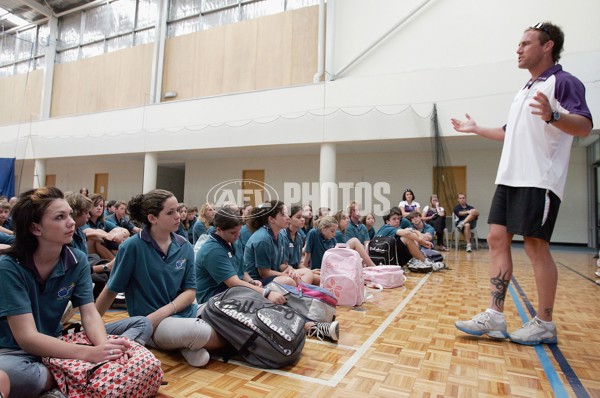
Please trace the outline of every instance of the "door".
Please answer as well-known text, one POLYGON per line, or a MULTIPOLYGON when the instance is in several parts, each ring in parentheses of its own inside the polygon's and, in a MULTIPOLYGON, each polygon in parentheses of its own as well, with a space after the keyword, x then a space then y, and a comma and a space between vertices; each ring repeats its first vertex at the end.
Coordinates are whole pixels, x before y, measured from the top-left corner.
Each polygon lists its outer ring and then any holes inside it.
POLYGON ((94 185, 94 189, 93 193, 99 193, 106 201, 108 198, 108 180, 109 176, 108 173, 98 173, 100 174, 95 174, 94 185))
POLYGON ((44 186, 47 187, 52 187, 56 186, 56 175, 46 175, 46 178, 44 186))
MULTIPOLYGON (((437 193, 438 197, 440 201, 440 205, 446 209, 447 216, 450 216, 452 211, 458 202, 457 199, 458 193, 462 193, 466 194, 468 199, 466 177, 466 166, 452 166, 450 167, 433 167, 433 193, 437 193)), ((426 205, 422 202, 429 203, 429 198, 421 202, 423 208, 426 205)))
MULTIPOLYGON (((244 196, 251 205, 255 206, 264 202, 265 200, 264 192, 264 188, 265 170, 243 170, 242 175, 242 187, 244 191, 244 196)), ((247 203, 242 204, 246 205, 247 203)))

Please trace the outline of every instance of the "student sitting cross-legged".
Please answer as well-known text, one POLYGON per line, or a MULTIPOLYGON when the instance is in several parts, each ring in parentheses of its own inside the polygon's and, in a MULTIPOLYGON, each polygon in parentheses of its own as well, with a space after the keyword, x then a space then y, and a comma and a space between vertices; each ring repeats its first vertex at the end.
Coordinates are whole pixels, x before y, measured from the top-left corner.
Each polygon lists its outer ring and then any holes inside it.
POLYGON ((174 195, 168 191, 157 189, 135 197, 128 204, 128 211, 132 218, 143 226, 141 232, 126 240, 119 249, 112 272, 105 288, 98 298, 96 304, 101 314, 107 310, 119 292, 125 292, 129 316, 144 315, 152 322, 153 334, 146 344, 152 347, 165 350, 179 350, 188 364, 199 367, 206 365, 210 358, 207 350, 222 347, 225 343, 206 322, 197 319, 198 307, 195 303, 197 284, 195 275, 193 247, 186 238, 176 234, 180 221, 180 214, 177 210, 178 202, 174 195))
POLYGON ((97 363, 121 358, 129 348, 129 341, 125 339, 108 339, 107 334, 122 335, 143 345, 150 337, 151 329, 150 321, 144 317, 129 318, 105 325, 94 304, 89 266, 86 255, 80 250, 69 247, 75 230, 75 221, 70 217, 71 209, 60 190, 53 187, 25 191, 20 197, 13 210, 15 239, 10 248, 0 252, 0 319, 0 369, 9 375, 11 395, 18 397, 34 397, 45 391, 52 389, 56 384, 51 372, 41 363, 41 357, 76 359, 97 363), (69 300, 80 309, 82 323, 88 338, 92 342, 92 346, 72 344, 58 339, 63 329, 61 319, 69 300))

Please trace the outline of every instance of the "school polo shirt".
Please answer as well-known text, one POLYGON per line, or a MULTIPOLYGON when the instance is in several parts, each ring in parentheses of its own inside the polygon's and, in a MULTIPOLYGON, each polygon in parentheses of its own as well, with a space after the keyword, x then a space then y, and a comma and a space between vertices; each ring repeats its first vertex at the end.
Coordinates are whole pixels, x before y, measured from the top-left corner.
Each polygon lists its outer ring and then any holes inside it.
POLYGON ((404 229, 401 227, 394 227, 390 225, 386 224, 385 224, 377 231, 376 236, 380 236, 395 237, 396 233, 399 229, 404 229))
MULTIPOLYGON (((424 222, 424 227, 420 230, 418 231, 424 234, 427 233, 432 234, 430 235, 435 236, 435 229, 430 225, 424 222)), ((413 225, 415 224, 411 224, 414 229, 419 230, 413 225)))
POLYGON ((86 254, 87 256, 88 252, 87 241, 84 231, 83 233, 83 227, 77 227, 73 235, 73 239, 70 245, 70 246, 80 250, 86 254))
POLYGON ((303 236, 300 230, 297 231, 295 240, 292 241, 290 232, 287 228, 281 230, 279 236, 280 243, 284 249, 284 262, 297 269, 302 259, 302 250, 304 242, 303 236))
POLYGON ((346 243, 346 239, 343 233, 338 229, 336 232, 335 237, 336 243, 346 243))
POLYGON ((236 257, 237 252, 236 248, 231 246, 216 234, 211 234, 210 238, 202 245, 196 256, 195 264, 197 284, 197 293, 196 295, 198 303, 203 303, 219 292, 224 290, 228 287, 224 282, 228 279, 237 275, 241 281, 244 277, 244 267, 237 264, 236 257))
POLYGON ((109 232, 113 229, 116 228, 116 224, 113 223, 109 221, 101 220, 96 223, 94 223, 91 219, 82 227, 84 230, 88 228, 99 229, 109 232))
MULTIPOLYGON (((172 301, 185 289, 197 289, 194 264, 194 254, 192 245, 184 238, 174 233, 170 233, 172 241, 169 246, 167 254, 163 254, 155 240, 151 236, 148 228, 144 227, 142 231, 128 239, 120 245, 107 285, 108 289, 113 292, 125 292, 129 316, 146 316, 172 301)), ((185 308, 180 308, 176 316, 189 318, 195 316, 195 305, 191 305, 185 308)))
POLYGON ((203 221, 199 220, 194 224, 192 232, 194 244, 197 241, 200 236, 208 233, 207 229, 203 221))
POLYGON ((261 280, 262 278, 259 274, 257 268, 269 269, 280 272, 280 267, 283 262, 283 248, 273 235, 273 231, 266 226, 263 226, 253 233, 246 245, 244 253, 244 267, 246 272, 254 279, 261 280))
POLYGON ((562 70, 561 65, 557 64, 544 71, 536 80, 528 82, 516 95, 510 108, 505 131, 504 143, 495 183, 515 187, 533 187, 552 190, 562 201, 568 169, 573 136, 562 131, 552 124, 547 124, 537 115, 533 115, 530 104, 537 103, 532 97, 538 92, 544 93, 548 99, 552 109, 559 112, 580 115, 593 120, 585 100, 585 87, 577 78, 562 70))
POLYGON ((245 248, 248 241, 252 233, 246 224, 244 224, 241 229, 240 232, 240 238, 238 239, 243 247, 243 251, 245 251, 245 248))
POLYGON ((321 267, 322 259, 325 251, 336 246, 336 242, 335 238, 327 239, 324 238, 319 229, 312 229, 307 233, 305 253, 310 253, 311 257, 311 269, 320 269, 321 267))
POLYGON ((354 224, 350 219, 346 228, 344 236, 347 241, 354 237, 356 237, 363 245, 365 241, 369 241, 369 237, 367 227, 363 224, 354 224))
POLYGON ((6 317, 11 316, 31 313, 39 333, 55 337, 59 335, 62 330, 61 318, 69 300, 77 307, 94 302, 91 276, 87 256, 79 250, 63 246, 59 260, 45 283, 40 280, 39 275, 31 259, 26 265, 21 265, 13 257, 6 255, 0 256, 0 313, 0 348, 20 349, 11 331, 6 317))

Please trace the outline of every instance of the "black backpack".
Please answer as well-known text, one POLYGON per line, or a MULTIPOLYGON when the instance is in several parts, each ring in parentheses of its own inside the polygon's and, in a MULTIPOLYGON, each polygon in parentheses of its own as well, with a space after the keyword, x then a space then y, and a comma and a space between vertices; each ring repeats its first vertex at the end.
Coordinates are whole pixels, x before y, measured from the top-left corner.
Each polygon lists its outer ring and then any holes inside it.
POLYGON ((398 251, 397 242, 395 237, 381 236, 377 236, 369 242, 368 252, 371 259, 376 265, 400 265, 398 251))
POLYGON ((299 358, 305 343, 304 318, 291 308, 286 306, 274 304, 252 289, 245 286, 234 286, 209 299, 202 313, 202 319, 215 329, 217 333, 230 343, 236 354, 241 355, 248 363, 263 368, 280 368, 293 363, 299 358))

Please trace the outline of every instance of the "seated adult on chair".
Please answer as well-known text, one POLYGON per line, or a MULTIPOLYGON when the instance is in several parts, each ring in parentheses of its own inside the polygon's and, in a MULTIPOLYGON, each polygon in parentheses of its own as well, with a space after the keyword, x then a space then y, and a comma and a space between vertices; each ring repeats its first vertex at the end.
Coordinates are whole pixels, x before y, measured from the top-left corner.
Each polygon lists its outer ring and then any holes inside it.
POLYGON ((471 243, 471 230, 476 228, 476 224, 480 213, 472 206, 466 203, 466 195, 463 193, 458 193, 458 205, 454 209, 454 213, 457 219, 456 224, 456 228, 463 233, 467 243, 466 249, 467 253, 472 251, 471 243))

